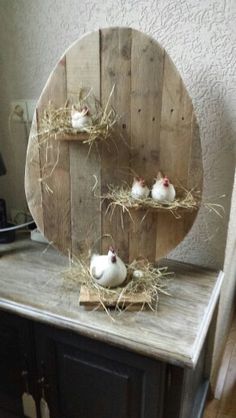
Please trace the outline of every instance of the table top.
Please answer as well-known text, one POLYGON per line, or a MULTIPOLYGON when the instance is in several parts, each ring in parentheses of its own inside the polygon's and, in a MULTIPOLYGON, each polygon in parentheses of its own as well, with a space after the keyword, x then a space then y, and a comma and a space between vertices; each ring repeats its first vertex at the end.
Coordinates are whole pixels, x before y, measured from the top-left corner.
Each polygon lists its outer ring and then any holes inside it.
POLYGON ((163 261, 169 265, 169 270, 175 272, 175 277, 170 282, 168 290, 171 296, 161 295, 158 312, 149 311, 114 313, 113 320, 103 311, 88 311, 79 304, 79 288, 65 292, 63 273, 68 267, 69 263, 67 258, 57 253, 55 249, 29 240, 28 236, 21 233, 13 244, 0 245, 0 308, 28 318, 74 331, 86 336, 157 359, 182 366, 195 367, 208 330, 219 295, 223 277, 223 273, 187 264, 167 260, 163 261))

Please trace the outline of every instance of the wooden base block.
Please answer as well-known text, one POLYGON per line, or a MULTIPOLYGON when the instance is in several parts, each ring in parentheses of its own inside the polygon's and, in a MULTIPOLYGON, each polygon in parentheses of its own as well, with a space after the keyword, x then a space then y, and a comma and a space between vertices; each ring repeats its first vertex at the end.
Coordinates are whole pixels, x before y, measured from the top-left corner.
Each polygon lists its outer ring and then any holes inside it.
MULTIPOLYGON (((141 292, 134 295, 123 296, 118 300, 117 296, 111 297, 113 296, 106 296, 102 299, 102 303, 108 308, 113 308, 118 305, 120 309, 137 310, 142 307, 146 305, 151 303, 151 297, 144 293, 141 292)), ((85 285, 81 286, 79 304, 89 308, 99 307, 103 308, 101 302, 96 291, 92 289, 88 289, 85 285)))
POLYGON ((89 134, 85 132, 81 132, 81 133, 74 134, 58 133, 55 135, 55 139, 61 141, 75 141, 82 142, 89 139, 89 134))

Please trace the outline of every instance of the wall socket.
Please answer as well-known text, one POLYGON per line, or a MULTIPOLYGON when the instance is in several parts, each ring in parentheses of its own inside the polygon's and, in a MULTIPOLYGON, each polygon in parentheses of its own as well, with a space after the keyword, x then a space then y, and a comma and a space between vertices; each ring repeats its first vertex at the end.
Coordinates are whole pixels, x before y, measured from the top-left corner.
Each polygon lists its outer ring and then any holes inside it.
POLYGON ((23 100, 15 100, 11 102, 11 120, 15 122, 27 122, 27 109, 26 102, 23 100))
POLYGON ((15 100, 11 102, 11 120, 15 122, 32 122, 33 117, 37 102, 37 100, 31 99, 18 99, 20 100, 15 100))

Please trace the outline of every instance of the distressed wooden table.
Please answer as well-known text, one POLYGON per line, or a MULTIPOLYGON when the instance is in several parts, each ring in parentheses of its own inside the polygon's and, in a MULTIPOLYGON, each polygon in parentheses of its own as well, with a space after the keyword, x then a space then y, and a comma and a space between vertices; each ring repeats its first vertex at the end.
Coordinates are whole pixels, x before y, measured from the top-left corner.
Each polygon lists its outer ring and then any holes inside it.
MULTIPOLYGON (((172 417, 171 410, 172 396, 177 397, 179 404, 175 408, 174 417, 190 417, 196 395, 209 375, 212 347, 212 335, 214 335, 214 320, 223 274, 202 268, 186 264, 168 261, 171 270, 176 272, 176 277, 170 282, 169 291, 171 296, 161 295, 158 313, 148 311, 138 312, 126 312, 120 315, 115 315, 115 321, 111 320, 106 313, 99 311, 86 311, 78 305, 79 291, 64 292, 62 271, 68 267, 68 260, 51 248, 45 249, 45 245, 32 242, 24 235, 20 235, 15 243, 0 246, 0 309, 19 317, 24 317, 29 321, 46 327, 61 328, 60 332, 69 332, 89 340, 89 344, 94 343, 124 352, 129 352, 141 359, 148 359, 166 370, 160 375, 172 373, 171 384, 165 376, 165 395, 159 398, 162 406, 160 416, 172 417), (181 395, 173 395, 172 382, 176 382, 180 382, 181 395), (187 390, 189 385, 197 390, 187 390), (187 394, 183 396, 184 389, 187 394)), ((155 416, 150 413, 150 417, 155 416)))

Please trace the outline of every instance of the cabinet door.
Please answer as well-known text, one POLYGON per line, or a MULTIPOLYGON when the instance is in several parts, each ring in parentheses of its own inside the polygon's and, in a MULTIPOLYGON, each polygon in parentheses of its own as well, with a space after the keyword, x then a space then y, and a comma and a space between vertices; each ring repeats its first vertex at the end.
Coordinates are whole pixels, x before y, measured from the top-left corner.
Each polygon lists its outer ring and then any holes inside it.
MULTIPOLYGON (((17 416, 22 418, 23 414, 21 397, 25 389, 24 380, 22 376, 22 372, 25 371, 25 379, 26 377, 26 373, 31 369, 32 361, 32 357, 30 345, 31 336, 30 325, 28 321, 10 314, 0 311, 0 417, 17 416)), ((29 389, 30 391, 32 384, 31 377, 28 377, 29 389)), ((32 375, 31 370, 30 373, 32 375)))
POLYGON ((164 371, 164 365, 146 358, 76 335, 66 332, 59 331, 42 326, 37 326, 36 334, 38 363, 45 385, 44 390, 45 398, 49 405, 51 418, 155 418, 160 418, 162 414, 162 382, 164 371))

